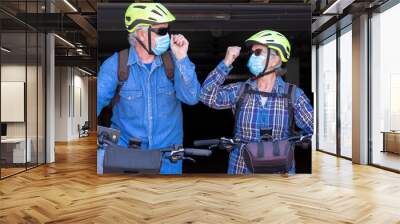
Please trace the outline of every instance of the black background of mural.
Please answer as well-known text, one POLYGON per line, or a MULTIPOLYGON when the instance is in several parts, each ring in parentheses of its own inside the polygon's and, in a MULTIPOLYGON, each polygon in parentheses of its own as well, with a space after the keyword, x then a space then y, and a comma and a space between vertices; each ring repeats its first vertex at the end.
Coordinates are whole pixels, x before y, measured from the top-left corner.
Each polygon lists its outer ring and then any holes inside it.
MULTIPOLYGON (((306 4, 265 4, 261 5, 253 4, 180 4, 166 3, 165 5, 178 19, 171 26, 172 33, 181 33, 190 41, 189 57, 196 66, 196 71, 201 84, 210 71, 223 59, 227 46, 236 45, 244 47, 243 42, 253 34, 264 29, 270 29, 278 31, 287 36, 292 46, 291 62, 288 66, 288 73, 284 79, 301 87, 312 102, 313 98, 311 90, 311 6, 306 4)), ((200 103, 194 106, 183 105, 184 121, 184 146, 192 146, 193 140, 219 137, 223 136, 230 137, 233 131, 233 118, 231 110, 213 110, 200 103)), ((128 47, 127 34, 124 28, 123 17, 126 7, 130 4, 98 4, 98 60, 99 65, 108 57, 115 52, 128 47)), ((197 163, 193 164, 189 162, 184 162, 184 173, 226 173, 228 164, 228 153, 223 151, 215 151, 211 158, 196 158, 197 163)), ((237 59, 231 72, 231 79, 225 83, 241 81, 250 77, 246 66, 248 58, 244 55, 237 59)), ((311 173, 311 149, 296 152, 296 167, 298 173, 311 173)))

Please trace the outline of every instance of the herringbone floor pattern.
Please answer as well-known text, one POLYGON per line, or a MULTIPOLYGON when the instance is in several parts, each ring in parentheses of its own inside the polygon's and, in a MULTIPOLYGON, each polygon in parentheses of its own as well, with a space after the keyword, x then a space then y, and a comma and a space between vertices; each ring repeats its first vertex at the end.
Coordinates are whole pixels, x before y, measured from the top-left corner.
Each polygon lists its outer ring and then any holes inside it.
POLYGON ((336 158, 316 151, 313 155, 313 174, 284 177, 277 175, 270 175, 247 177, 209 176, 161 177, 140 177, 108 175, 104 176, 96 176, 96 148, 95 138, 91 137, 83 140, 66 144, 57 144, 56 155, 57 163, 43 166, 4 180, 0 181, 0 223, 153 223, 297 223, 400 223, 400 175, 367 166, 352 165, 350 161, 336 158))

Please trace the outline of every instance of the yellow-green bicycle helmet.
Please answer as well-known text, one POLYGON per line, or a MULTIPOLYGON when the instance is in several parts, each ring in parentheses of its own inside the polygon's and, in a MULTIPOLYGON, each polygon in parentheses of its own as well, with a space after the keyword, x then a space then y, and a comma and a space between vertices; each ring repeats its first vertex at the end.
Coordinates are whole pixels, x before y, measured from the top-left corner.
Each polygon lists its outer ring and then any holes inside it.
POLYGON ((155 24, 169 23, 175 20, 175 18, 169 11, 169 10, 159 3, 132 3, 127 9, 125 13, 125 25, 128 32, 134 32, 138 26, 149 26, 155 24))
POLYGON ((278 32, 270 30, 263 30, 253 35, 249 38, 246 41, 247 44, 261 44, 266 46, 277 51, 282 61, 282 62, 286 62, 289 60, 290 56, 291 48, 290 44, 288 40, 285 36, 278 32))

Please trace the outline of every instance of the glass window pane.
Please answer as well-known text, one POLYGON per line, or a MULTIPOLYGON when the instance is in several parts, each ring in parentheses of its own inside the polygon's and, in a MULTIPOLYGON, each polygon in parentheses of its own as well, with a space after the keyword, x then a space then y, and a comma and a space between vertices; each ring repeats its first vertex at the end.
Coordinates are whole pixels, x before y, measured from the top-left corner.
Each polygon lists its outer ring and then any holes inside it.
POLYGON ((319 46, 318 51, 318 99, 317 103, 318 107, 318 126, 319 124, 318 133, 318 149, 332 153, 336 153, 336 40, 334 37, 333 40, 319 46))
POLYGON ((39 32, 38 51, 38 61, 39 59, 38 68, 38 80, 37 78, 38 84, 38 164, 41 164, 45 163, 45 61, 46 57, 45 50, 45 34, 39 32))
POLYGON ((37 161, 38 153, 37 155, 38 145, 37 141, 38 123, 37 114, 38 97, 37 93, 38 89, 37 85, 38 83, 38 69, 37 65, 38 61, 38 52, 37 45, 38 37, 36 32, 28 32, 27 35, 28 52, 27 71, 27 83, 26 81, 27 89, 26 101, 27 105, 27 140, 31 151, 29 160, 28 164, 28 168, 33 167, 37 165, 37 161))
POLYGON ((1 50, 1 122, 3 127, 1 143, 1 168, 2 178, 25 170, 26 161, 30 162, 30 153, 29 140, 27 145, 26 136, 25 103, 26 79, 26 34, 24 30, 20 32, 2 32, 1 37, 1 47, 8 50, 1 50))
POLYGON ((340 70, 341 68, 340 77, 340 104, 341 138, 341 155, 347 157, 352 158, 352 34, 351 30, 341 35, 340 40, 340 70))
MULTIPOLYGON (((26 25, 23 21, 28 18, 26 13, 44 13, 45 0, 36 1, 0 1, 0 7, 5 8, 18 19, 11 17, 7 14, 0 12, 0 35, 1 55, 0 61, 1 71, 1 105, 2 139, 0 147, 1 152, 0 163, 1 178, 8 176, 35 166, 45 162, 45 60, 45 35, 34 28, 26 25)), ((33 19, 38 18, 33 15, 33 19)))
POLYGON ((372 145, 372 163, 394 169, 400 170, 400 113, 399 109, 400 81, 400 69, 398 59, 398 52, 400 52, 400 45, 398 44, 398 37, 400 34, 400 29, 393 29, 393 27, 398 27, 398 21, 400 21, 400 4, 397 5, 380 14, 374 15, 371 20, 372 35, 371 39, 372 43, 371 55, 372 59, 371 95, 372 145))

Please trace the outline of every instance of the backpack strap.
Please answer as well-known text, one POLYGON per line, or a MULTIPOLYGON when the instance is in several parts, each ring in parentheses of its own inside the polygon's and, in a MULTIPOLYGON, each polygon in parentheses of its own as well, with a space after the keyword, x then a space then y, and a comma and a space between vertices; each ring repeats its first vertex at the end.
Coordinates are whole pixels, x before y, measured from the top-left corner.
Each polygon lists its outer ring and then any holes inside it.
POLYGON ((237 100, 235 105, 235 109, 233 110, 234 114, 238 114, 236 112, 240 106, 241 106, 243 102, 245 97, 249 90, 249 86, 248 83, 243 83, 240 87, 238 94, 238 100, 237 100))
POLYGON ((297 86, 292 84, 289 84, 288 82, 288 94, 287 92, 288 100, 288 115, 289 121, 288 123, 290 132, 292 136, 294 136, 298 133, 295 130, 294 110, 295 102, 295 95, 297 86))
POLYGON ((108 107, 112 108, 119 102, 120 98, 120 94, 119 94, 124 83, 128 78, 129 76, 129 69, 127 64, 128 62, 129 53, 129 49, 124 49, 118 53, 118 83, 115 94, 112 99, 108 107))
POLYGON ((235 118, 235 125, 234 129, 236 129, 237 124, 239 117, 239 111, 247 94, 249 90, 249 84, 247 83, 243 83, 240 87, 238 95, 238 99, 235 105, 235 107, 233 111, 235 118))
POLYGON ((166 74, 169 80, 173 81, 174 79, 174 75, 175 65, 171 55, 170 51, 167 51, 161 55, 161 59, 162 59, 166 74))

